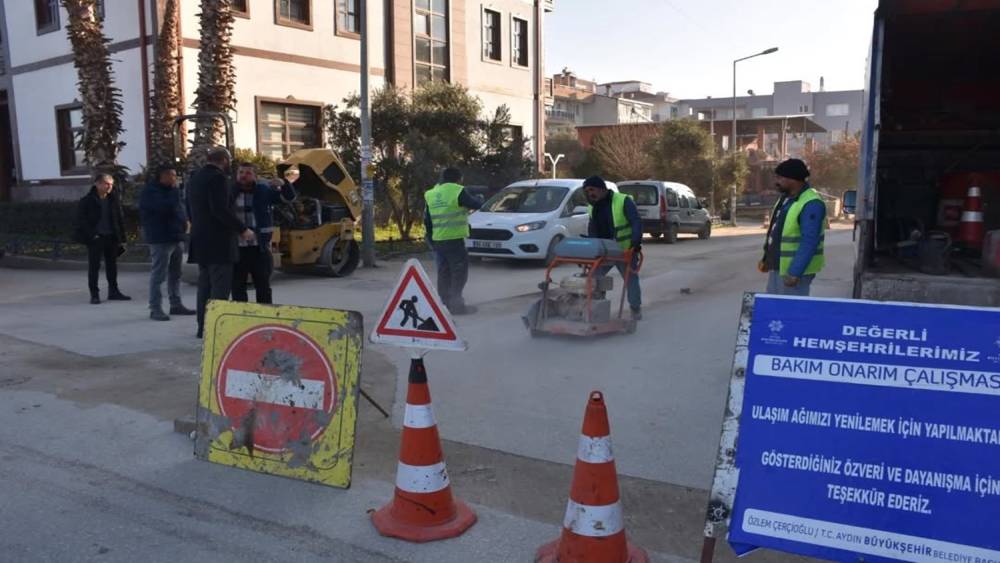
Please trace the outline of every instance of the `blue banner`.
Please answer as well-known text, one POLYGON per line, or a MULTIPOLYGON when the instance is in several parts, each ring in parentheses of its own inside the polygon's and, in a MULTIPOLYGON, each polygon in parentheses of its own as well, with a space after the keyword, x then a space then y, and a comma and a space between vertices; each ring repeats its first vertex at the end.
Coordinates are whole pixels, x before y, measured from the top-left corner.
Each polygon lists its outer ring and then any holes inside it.
POLYGON ((922 305, 756 296, 752 317, 748 360, 736 460, 739 478, 728 539, 738 553, 761 547, 837 561, 891 561, 1000 563, 1000 310, 922 305))

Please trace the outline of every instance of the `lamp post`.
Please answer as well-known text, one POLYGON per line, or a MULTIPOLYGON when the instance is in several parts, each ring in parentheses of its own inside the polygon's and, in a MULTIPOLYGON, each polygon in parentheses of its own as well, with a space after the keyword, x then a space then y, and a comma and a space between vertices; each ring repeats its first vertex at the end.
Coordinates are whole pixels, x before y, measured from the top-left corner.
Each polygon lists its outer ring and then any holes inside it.
MULTIPOLYGON (((732 126, 730 142, 730 148, 731 152, 734 156, 738 150, 737 135, 736 94, 736 63, 760 56, 767 55, 778 51, 778 47, 773 47, 758 53, 745 57, 733 61, 733 87, 732 110, 732 126)), ((737 187, 735 181, 731 187, 730 216, 730 222, 731 226, 737 227, 736 212, 737 187)))
POLYGON ((555 179, 557 178, 557 165, 560 160, 564 158, 564 154, 559 154, 555 157, 552 156, 551 153, 546 152, 545 155, 546 159, 551 163, 552 169, 552 178, 555 179))
POLYGON ((361 46, 360 44, 361 82, 360 89, 361 155, 362 205, 363 203, 362 222, 362 262, 365 267, 375 267, 374 239, 375 235, 374 222, 374 183, 372 177, 371 117, 369 103, 369 44, 367 0, 361 0, 359 7, 360 30, 361 46))

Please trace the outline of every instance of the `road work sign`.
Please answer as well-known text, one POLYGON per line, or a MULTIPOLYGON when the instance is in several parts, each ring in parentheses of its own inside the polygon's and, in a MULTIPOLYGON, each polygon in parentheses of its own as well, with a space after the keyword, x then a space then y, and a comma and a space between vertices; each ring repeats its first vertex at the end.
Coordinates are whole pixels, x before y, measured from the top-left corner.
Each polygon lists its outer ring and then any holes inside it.
POLYGON ((458 335, 453 321, 448 310, 440 301, 419 261, 412 259, 407 262, 370 338, 372 342, 422 349, 467 350, 467 345, 458 335))
POLYGON ((734 472, 717 472, 711 508, 725 513, 727 484, 735 486, 728 541, 738 553, 764 547, 830 560, 899 560, 929 562, 1000 562, 1000 536, 996 519, 1000 509, 1000 311, 956 307, 748 295, 738 346, 734 386, 745 368, 744 389, 732 391, 720 460, 729 455, 733 415, 739 420, 734 472))
POLYGON ((324 309, 284 306, 272 306, 214 301, 207 310, 195 453, 197 457, 216 463, 340 487, 350 486, 362 344, 362 321, 359 313, 324 309))

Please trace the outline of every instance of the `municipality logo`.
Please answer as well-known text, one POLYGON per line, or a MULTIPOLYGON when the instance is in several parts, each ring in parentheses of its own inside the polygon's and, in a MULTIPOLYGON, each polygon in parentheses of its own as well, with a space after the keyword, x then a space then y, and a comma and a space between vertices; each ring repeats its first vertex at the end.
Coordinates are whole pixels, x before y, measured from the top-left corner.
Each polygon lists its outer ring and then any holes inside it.
MULTIPOLYGON (((988 355, 987 358, 989 360, 993 363, 1000 363, 1000 353, 996 354, 988 355)), ((997 337, 994 343, 999 350, 1000 348, 1000 337, 997 337)))
POLYGON ((775 345, 782 345, 787 344, 788 341, 781 336, 781 332, 784 330, 785 326, 783 322, 779 320, 772 320, 767 324, 770 334, 761 339, 763 343, 775 345))

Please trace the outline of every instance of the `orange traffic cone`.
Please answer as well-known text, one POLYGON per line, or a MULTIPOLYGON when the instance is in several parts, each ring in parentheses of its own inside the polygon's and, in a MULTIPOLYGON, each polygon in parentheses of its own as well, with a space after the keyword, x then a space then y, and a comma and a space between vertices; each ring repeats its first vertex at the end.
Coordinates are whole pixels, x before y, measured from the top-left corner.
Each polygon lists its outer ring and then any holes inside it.
POLYGON ((643 549, 630 545, 626 540, 615 465, 611 447, 608 417, 602 393, 594 390, 587 404, 563 530, 560 538, 539 548, 535 563, 649 563, 648 555, 643 549))
POLYGON ((394 497, 391 502, 373 514, 372 522, 380 534, 415 542, 427 542, 459 536, 476 522, 477 517, 465 503, 453 497, 437 429, 432 410, 426 372, 422 359, 412 359, 410 368, 409 384, 394 497))
POLYGON ((958 241, 968 248, 975 250, 981 250, 983 244, 985 232, 981 200, 982 194, 981 188, 977 186, 971 186, 968 190, 959 225, 958 241))

